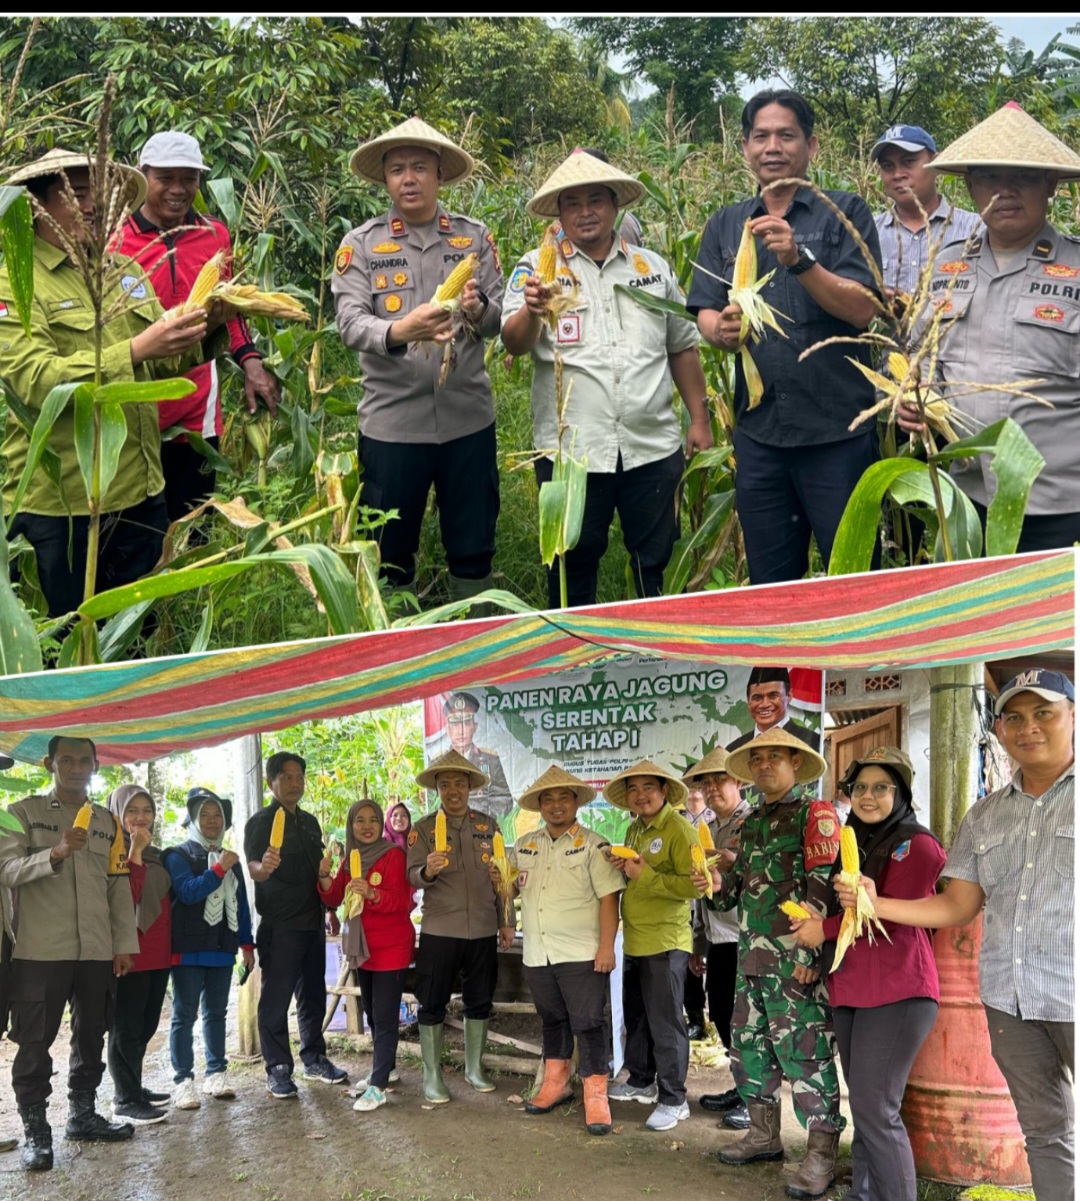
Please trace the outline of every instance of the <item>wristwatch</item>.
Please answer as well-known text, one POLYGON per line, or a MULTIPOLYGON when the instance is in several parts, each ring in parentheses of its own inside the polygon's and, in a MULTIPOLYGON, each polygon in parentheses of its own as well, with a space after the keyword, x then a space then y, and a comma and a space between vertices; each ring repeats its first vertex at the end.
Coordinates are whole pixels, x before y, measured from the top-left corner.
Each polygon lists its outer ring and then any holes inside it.
POLYGON ((816 257, 811 250, 803 246, 799 246, 799 256, 796 264, 787 268, 789 274, 793 276, 798 276, 804 273, 817 263, 816 257))

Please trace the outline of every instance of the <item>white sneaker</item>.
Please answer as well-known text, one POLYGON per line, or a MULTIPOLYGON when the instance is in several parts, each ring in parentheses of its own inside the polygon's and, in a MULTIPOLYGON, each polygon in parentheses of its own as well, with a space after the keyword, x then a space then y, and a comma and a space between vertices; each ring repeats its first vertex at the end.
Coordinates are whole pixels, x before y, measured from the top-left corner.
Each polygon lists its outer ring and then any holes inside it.
MULTIPOLYGON (((347 1095, 361 1096, 370 1084, 370 1074, 357 1081, 355 1088, 347 1090, 347 1095)), ((395 1067, 390 1073, 388 1079, 388 1084, 395 1084, 400 1082, 400 1076, 398 1071, 395 1067)))
POLYGON ((385 1104, 387 1100, 385 1093, 381 1090, 374 1086, 369 1086, 353 1106, 354 1111, 361 1112, 370 1112, 385 1104))
POLYGON ((219 1072, 206 1077, 202 1087, 202 1092, 207 1095, 216 1099, 231 1099, 237 1095, 228 1080, 227 1072, 219 1072))
POLYGON ((664 1131, 672 1129, 680 1122, 689 1118, 689 1107, 685 1102, 678 1106, 674 1106, 663 1104, 658 1104, 645 1123, 645 1128, 652 1131, 664 1131))
POLYGON ((173 1096, 172 1103, 175 1108, 182 1110, 194 1110, 201 1107, 201 1102, 197 1094, 194 1079, 186 1078, 176 1086, 173 1096))

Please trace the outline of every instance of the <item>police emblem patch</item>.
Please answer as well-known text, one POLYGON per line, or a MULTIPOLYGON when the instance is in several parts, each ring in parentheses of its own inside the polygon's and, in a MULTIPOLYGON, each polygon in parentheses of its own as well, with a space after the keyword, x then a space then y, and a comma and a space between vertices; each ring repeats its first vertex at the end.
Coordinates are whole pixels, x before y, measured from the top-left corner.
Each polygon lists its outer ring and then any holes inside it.
POLYGON ((393 313, 399 311, 402 306, 402 301, 400 296, 396 295, 391 295, 386 297, 385 304, 387 311, 393 313))
POLYGON ((818 830, 822 837, 830 838, 835 831, 835 823, 832 819, 824 818, 820 818, 818 822, 818 830))
POLYGON ((1080 268, 1069 266, 1065 264, 1051 263, 1043 265, 1042 269, 1044 274, 1053 278, 1074 278, 1080 275, 1080 268))
POLYGON ((411 847, 415 845, 418 839, 418 835, 417 831, 413 830, 408 836, 407 842, 409 847, 411 847))
POLYGON ((960 260, 956 260, 941 264, 936 269, 938 272, 946 274, 962 274, 967 272, 971 269, 969 264, 960 260))
POLYGON ((485 833, 489 830, 488 824, 484 823, 476 823, 476 829, 478 832, 485 833))
POLYGON ((903 861, 910 854, 911 846, 911 840, 909 839, 898 845, 892 854, 891 858, 899 862, 903 861))
POLYGON ((1033 315, 1040 321, 1055 323, 1059 323, 1064 320, 1065 314, 1063 310, 1055 305, 1047 304, 1037 306, 1033 311, 1033 315))
POLYGON ((340 246, 335 257, 335 273, 342 274, 347 270, 351 263, 354 253, 354 247, 351 245, 340 246))
POLYGON ((456 249, 465 249, 472 246, 474 238, 459 235, 448 238, 448 244, 456 249))
POLYGON ((391 240, 382 242, 372 248, 371 253, 376 254, 389 254, 397 252, 402 249, 401 245, 391 240))
POLYGON ((393 276, 393 280, 396 286, 402 286, 408 282, 408 277, 406 273, 402 272, 398 272, 393 276))
POLYGON ((376 274, 374 281, 374 285, 377 290, 385 290, 388 286, 388 277, 384 274, 376 274))
POLYGON ((481 856, 482 862, 486 864, 491 860, 491 856, 489 852, 484 852, 481 856))
POLYGON ((663 845, 663 839, 659 837, 652 839, 649 845, 649 853, 655 854, 661 852, 663 845))

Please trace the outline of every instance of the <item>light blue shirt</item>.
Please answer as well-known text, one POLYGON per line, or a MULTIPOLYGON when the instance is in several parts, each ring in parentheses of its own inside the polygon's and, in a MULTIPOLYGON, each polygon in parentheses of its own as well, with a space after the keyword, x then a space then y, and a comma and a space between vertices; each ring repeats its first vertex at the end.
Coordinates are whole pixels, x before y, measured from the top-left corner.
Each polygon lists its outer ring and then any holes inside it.
POLYGON ((932 254, 950 242, 964 241, 973 233, 983 227, 979 213, 957 208, 942 196, 937 207, 929 216, 927 224, 917 231, 910 230, 898 219, 893 209, 875 215, 874 220, 878 230, 883 263, 883 276, 886 287, 910 293, 915 292, 920 272, 930 260, 932 254))

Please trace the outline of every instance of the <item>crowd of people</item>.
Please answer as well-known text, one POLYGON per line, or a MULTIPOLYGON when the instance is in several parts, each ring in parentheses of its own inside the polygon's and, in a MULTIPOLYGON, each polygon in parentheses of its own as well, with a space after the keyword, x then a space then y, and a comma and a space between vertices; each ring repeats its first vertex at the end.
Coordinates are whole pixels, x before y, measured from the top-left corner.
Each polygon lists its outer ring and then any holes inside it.
POLYGON ((51 1052, 66 1005, 72 1010, 67 1139, 119 1141, 179 1110, 235 1095, 226 1054, 225 1019, 234 968, 261 968, 258 1026, 268 1094, 278 1100, 298 1096, 286 1015, 295 995, 302 1079, 331 1086, 347 1084, 347 1074, 326 1056, 325 912, 343 906, 342 951, 357 980, 374 1047, 371 1071, 353 1087, 359 1113, 383 1108, 397 1075, 399 1016, 407 969, 414 964, 424 1100, 435 1106, 452 1101, 441 1067, 447 1007, 457 990, 464 1009, 464 1080, 479 1093, 496 1090, 482 1063, 500 961, 520 933, 524 972, 542 1028, 544 1080, 524 1108, 543 1115, 573 1100, 572 1061, 576 1041, 588 1133, 611 1131, 611 1100, 651 1105, 645 1129, 667 1132, 689 1117, 687 1090, 691 1027, 705 1024, 685 986, 704 971, 710 1016, 729 1056, 734 1088, 698 1099, 743 1136, 720 1147, 719 1160, 733 1166, 783 1159, 779 1089, 786 1078, 808 1151, 785 1187, 792 1198, 819 1198, 834 1184, 842 1129, 837 1046, 854 1125, 849 1201, 915 1201, 915 1164, 899 1109, 912 1062, 938 1016, 939 984, 929 931, 968 924, 984 911, 979 983, 993 1051, 1016 1105, 1038 1201, 1066 1201, 1073 1196, 1073 685, 1059 672, 1032 668, 1006 683, 994 701, 997 737, 1017 766, 1010 784, 971 806, 948 854, 914 811, 912 760, 896 746, 858 754, 843 775, 863 886, 888 937, 845 944, 841 929, 858 895, 837 860, 842 824, 832 803, 815 795, 827 762, 787 716, 788 680, 783 668, 756 668, 750 679, 756 728, 678 775, 646 759, 616 774, 601 790, 606 801, 632 817, 619 847, 578 821, 595 790, 555 763, 516 798, 521 809, 539 814, 540 825, 503 846, 497 820, 474 801, 489 777, 451 747, 416 776, 438 803, 414 823, 407 807, 360 799, 349 810, 339 863, 313 814, 302 808, 307 764, 299 754, 279 750, 265 764, 271 801, 245 823, 242 854, 231 848, 232 803, 201 786, 187 792, 187 840, 161 852, 151 842, 157 802, 140 784, 122 784, 103 805, 88 803, 97 750, 89 740, 56 736, 44 761, 53 785, 10 806, 20 828, 0 832, 0 895, 4 900, 3 1010, 15 1052, 11 1082, 24 1127, 22 1164, 33 1171, 52 1167, 51 1052), (172 1094, 147 1090, 143 1058, 158 1025, 170 977, 172 1094), (111 1121, 95 1109, 106 1036, 114 1093, 111 1121), (620 954, 624 1031, 612 1030, 605 1003, 620 954), (201 1007, 206 1064, 197 1089, 192 1029, 201 1007), (612 1045, 624 1032, 626 1079, 612 1078, 612 1045), (243 864, 254 885, 257 931, 248 908, 243 864), (410 915, 423 894, 418 938, 410 915))
MULTIPOLYGON (((331 280, 340 337, 360 356, 359 451, 365 505, 397 515, 379 530, 383 575, 394 590, 413 587, 423 517, 433 485, 453 598, 468 599, 491 585, 499 498, 494 409, 484 342, 500 334, 509 354, 531 357, 535 478, 552 482, 568 454, 585 464, 587 481, 580 537, 566 556, 568 605, 591 604, 613 517, 618 513, 637 595, 656 596, 680 531, 676 499, 687 460, 714 442, 699 344, 736 351, 734 448, 736 501, 752 584, 793 579, 807 573, 812 538, 827 567, 840 518, 857 482, 881 453, 875 422, 852 423, 875 403, 870 342, 854 342, 887 307, 926 300, 914 337, 934 337, 935 384, 955 385, 948 400, 974 430, 1012 416, 1046 461, 1026 502, 1020 550, 1066 547, 1080 538, 1077 359, 1080 246, 1048 222, 1048 205, 1061 182, 1080 178, 1080 156, 1011 103, 939 151, 930 131, 906 124, 888 128, 870 151, 890 204, 875 217, 864 198, 843 190, 819 194, 805 184, 818 147, 813 107, 795 91, 770 89, 753 96, 742 113, 742 147, 757 193, 714 214, 706 224, 686 306, 697 324, 661 306, 683 298, 672 271, 629 212, 646 188, 594 150, 576 150, 535 190, 526 211, 549 224, 541 245, 520 257, 505 278, 494 237, 480 220, 445 209, 439 191, 468 179, 476 165, 466 150, 416 116, 361 144, 349 161, 358 178, 387 190, 390 207, 347 234, 336 254, 331 280), (781 318, 747 343, 746 313, 731 298, 736 258, 746 224, 756 243, 763 295, 781 318), (458 298, 438 302, 436 291, 466 258, 476 266, 458 298), (943 174, 963 176, 973 208, 956 207, 937 191, 943 174), (651 308, 627 298, 627 287, 656 298, 651 308)), ((142 379, 186 372, 196 389, 182 401, 130 406, 117 473, 96 503, 104 516, 97 581, 115 587, 153 570, 165 528, 214 489, 211 449, 221 433, 219 358, 229 352, 242 370, 247 407, 275 411, 280 391, 241 317, 218 301, 180 317, 175 310, 209 256, 231 248, 226 227, 194 207, 208 165, 192 136, 170 129, 150 136, 126 177, 128 215, 113 237, 115 251, 133 256, 106 305, 99 364, 92 299, 71 254, 96 221, 86 155, 56 149, 11 174, 6 183, 26 185, 34 202, 34 300, 24 334, 8 269, 0 267, 0 377, 20 403, 7 416, 5 501, 10 507, 31 453, 31 421, 56 383, 142 379)), ((71 612, 82 598, 91 499, 81 481, 72 408, 61 410, 47 439, 52 458, 32 471, 10 529, 33 545, 50 616, 71 612)), ((998 487, 988 454, 954 464, 955 479, 984 520, 998 487)), ((922 429, 918 409, 902 406, 897 422, 912 433, 922 429)), ((553 570, 547 600, 555 608, 563 599, 553 570)))

